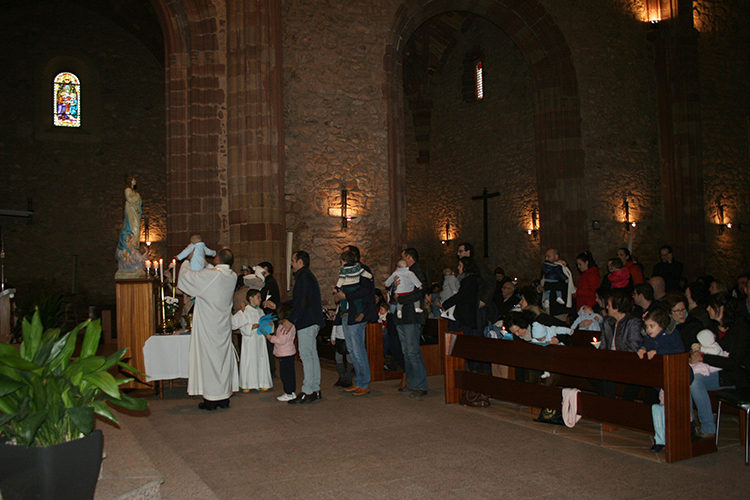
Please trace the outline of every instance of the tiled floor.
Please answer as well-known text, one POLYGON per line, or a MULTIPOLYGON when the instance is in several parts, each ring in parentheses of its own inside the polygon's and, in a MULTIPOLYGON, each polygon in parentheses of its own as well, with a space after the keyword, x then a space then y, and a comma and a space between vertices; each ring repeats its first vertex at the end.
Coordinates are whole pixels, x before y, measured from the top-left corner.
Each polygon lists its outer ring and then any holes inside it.
MULTIPOLYGON (((653 436, 649 434, 624 428, 619 428, 611 432, 603 430, 600 423, 589 420, 583 419, 573 428, 536 422, 537 414, 530 411, 529 407, 516 405, 495 400, 491 400, 490 408, 473 410, 482 411, 495 418, 534 429, 540 432, 546 432, 587 443, 626 453, 650 460, 665 462, 664 452, 656 454, 649 452, 653 442, 653 436)), ((739 416, 725 413, 722 417, 721 433, 719 441, 719 448, 739 446, 739 416)))
MULTIPOLYGON (((271 392, 234 395, 231 409, 207 412, 197 409, 197 400, 186 397, 184 385, 165 390, 165 400, 152 398, 149 417, 122 416, 123 426, 136 436, 154 466, 165 478, 161 493, 165 499, 219 498, 318 499, 451 499, 496 498, 529 499, 619 499, 672 498, 676 499, 734 497, 750 483, 750 469, 744 466, 742 447, 728 439, 720 452, 671 464, 663 463, 663 455, 650 454, 651 436, 623 429, 610 433, 602 432, 599 424, 583 420, 573 429, 534 422, 528 408, 492 401, 491 408, 481 409, 444 404, 443 377, 431 377, 429 396, 415 401, 396 391, 398 381, 374 382, 371 394, 357 398, 332 387, 336 373, 324 366, 322 386, 323 400, 309 405, 289 405, 276 402, 280 384, 271 392)), ((737 424, 727 421, 722 427, 736 438, 737 424)))

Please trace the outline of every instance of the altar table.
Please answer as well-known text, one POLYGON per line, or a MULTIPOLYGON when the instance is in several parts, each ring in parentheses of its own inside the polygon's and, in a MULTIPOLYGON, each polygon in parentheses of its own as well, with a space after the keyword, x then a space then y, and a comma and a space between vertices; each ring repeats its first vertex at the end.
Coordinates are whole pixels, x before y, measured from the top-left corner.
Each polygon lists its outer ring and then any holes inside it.
MULTIPOLYGON (((143 347, 145 370, 148 382, 184 378, 188 378, 189 355, 191 335, 186 334, 182 335, 155 335, 148 338, 143 347)), ((159 384, 160 394, 162 394, 161 384, 159 384)))

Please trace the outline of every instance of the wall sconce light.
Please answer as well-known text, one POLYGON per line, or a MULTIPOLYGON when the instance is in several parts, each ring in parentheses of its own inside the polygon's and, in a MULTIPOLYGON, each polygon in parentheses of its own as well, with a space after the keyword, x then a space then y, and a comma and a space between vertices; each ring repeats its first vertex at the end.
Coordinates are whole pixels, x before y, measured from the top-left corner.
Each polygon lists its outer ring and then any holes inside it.
POLYGON ((441 240, 441 244, 445 245, 449 245, 450 241, 450 222, 446 222, 445 229, 445 239, 441 240))
POLYGON ((592 220, 592 229, 595 230, 600 230, 601 228, 601 224, 600 220, 592 220))
POLYGON ((144 221, 144 230, 145 242, 148 247, 150 247, 151 243, 149 233, 149 218, 145 216, 144 221))
POLYGON ((646 0, 646 10, 647 20, 653 25, 657 25, 662 19, 661 4, 659 0, 646 0))
POLYGON ((725 228, 731 229, 732 225, 731 221, 729 222, 725 222, 726 218, 725 217, 724 206, 723 208, 721 197, 717 201, 717 208, 718 230, 719 234, 723 234, 725 228))
POLYGON ((637 224, 635 221, 630 221, 630 210, 628 198, 629 194, 624 197, 623 209, 625 216, 624 225, 625 223, 625 229, 629 234, 631 227, 635 228, 637 224))
POLYGON ((346 230, 348 226, 348 222, 357 219, 357 216, 353 214, 348 205, 348 190, 342 188, 341 193, 341 200, 340 207, 332 208, 334 207, 329 208, 328 212, 330 216, 340 217, 341 221, 341 228, 346 230))
POLYGON ((536 207, 534 207, 531 212, 531 216, 532 222, 531 228, 527 230, 527 234, 533 237, 535 241, 538 237, 539 224, 538 219, 538 213, 536 207))

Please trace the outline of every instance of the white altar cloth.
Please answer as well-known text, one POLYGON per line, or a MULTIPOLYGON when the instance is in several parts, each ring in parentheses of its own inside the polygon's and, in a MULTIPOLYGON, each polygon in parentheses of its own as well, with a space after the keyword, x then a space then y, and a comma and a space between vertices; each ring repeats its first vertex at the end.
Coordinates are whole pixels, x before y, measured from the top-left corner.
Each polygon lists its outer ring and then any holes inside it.
POLYGON ((189 355, 191 335, 156 335, 148 338, 143 348, 145 368, 148 381, 161 380, 170 380, 180 378, 188 378, 189 362, 189 355))

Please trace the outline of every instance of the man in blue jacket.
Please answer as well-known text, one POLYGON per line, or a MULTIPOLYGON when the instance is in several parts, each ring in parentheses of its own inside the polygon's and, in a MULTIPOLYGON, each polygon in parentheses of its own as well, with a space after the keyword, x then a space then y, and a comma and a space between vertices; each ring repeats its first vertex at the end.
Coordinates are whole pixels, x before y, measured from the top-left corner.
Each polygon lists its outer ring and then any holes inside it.
POLYGON ((322 308, 320 287, 315 276, 309 268, 310 262, 310 255, 305 251, 299 250, 292 255, 291 266, 295 279, 290 303, 292 308, 287 319, 282 322, 286 328, 295 327, 297 332, 299 352, 303 367, 304 378, 301 391, 297 397, 288 404, 305 404, 321 398, 320 388, 321 372, 316 340, 318 332, 325 324, 322 308))

